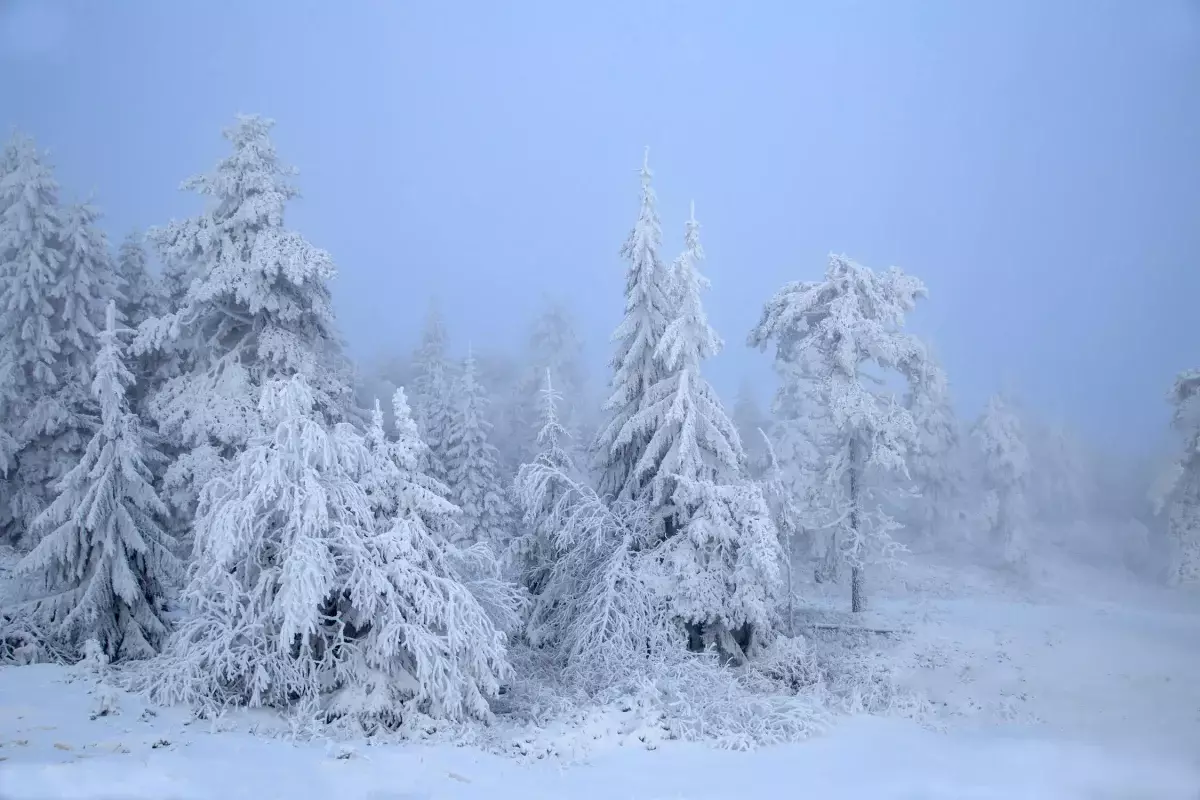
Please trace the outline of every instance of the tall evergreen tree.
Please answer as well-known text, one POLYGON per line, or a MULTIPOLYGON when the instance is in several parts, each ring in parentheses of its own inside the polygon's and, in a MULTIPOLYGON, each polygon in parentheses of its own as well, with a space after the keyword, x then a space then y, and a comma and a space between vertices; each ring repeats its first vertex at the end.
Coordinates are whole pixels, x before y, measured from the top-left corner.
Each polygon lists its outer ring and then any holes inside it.
POLYGON ((115 297, 115 283, 106 240, 96 225, 98 214, 92 206, 80 205, 63 210, 58 206, 58 186, 31 139, 18 135, 9 143, 5 160, 8 164, 0 188, 0 338, 8 344, 13 371, 14 416, 9 431, 18 449, 15 482, 10 500, 11 536, 22 537, 53 496, 55 484, 80 456, 97 423, 97 408, 87 389, 105 302, 115 297))
POLYGON ((743 467, 744 456, 738 434, 714 391, 701 374, 701 363, 718 352, 723 343, 709 325, 699 295, 710 284, 698 269, 704 254, 699 241, 699 225, 693 213, 687 224, 685 236, 686 250, 676 265, 676 309, 658 342, 655 358, 660 367, 659 378, 647 385, 642 405, 629 422, 629 428, 651 434, 630 475, 635 484, 644 487, 642 497, 650 504, 652 517, 663 520, 663 538, 668 538, 687 524, 691 511, 680 482, 728 484, 734 481, 743 467))
POLYGON ((507 545, 511 532, 512 508, 499 476, 499 454, 489 438, 493 426, 487 418, 487 399, 484 389, 477 379, 475 358, 469 353, 463 364, 456 392, 459 399, 457 412, 448 436, 449 444, 447 448, 449 483, 453 498, 461 510, 461 531, 457 539, 466 542, 484 542, 499 547, 507 545))
POLYGON ((899 525, 871 500, 866 470, 877 467, 907 475, 906 458, 917 436, 911 413, 876 387, 879 373, 898 373, 912 385, 925 367, 925 348, 917 338, 902 331, 905 316, 926 292, 922 282, 894 268, 878 274, 842 256, 831 256, 823 280, 788 283, 768 302, 749 339, 752 346, 764 347, 773 340, 776 344, 776 359, 814 371, 820 398, 829 415, 830 455, 823 465, 822 483, 832 490, 829 498, 835 548, 852 568, 852 611, 865 610, 864 568, 871 558, 897 548, 889 533, 899 525), (811 357, 816 364, 803 365, 811 357))
POLYGON ((952 511, 960 500, 962 491, 962 462, 959 457, 960 441, 959 424, 951 403, 948 383, 944 370, 930 358, 907 397, 907 406, 914 419, 917 437, 907 461, 910 474, 920 495, 918 502, 924 537, 931 541, 937 538, 945 523, 953 518, 952 511))
POLYGON ((658 546, 671 613, 688 628, 692 650, 714 646, 739 662, 761 637, 767 637, 779 588, 779 548, 774 524, 760 488, 744 476, 745 457, 737 430, 700 370, 703 361, 719 352, 722 342, 710 326, 701 301, 701 292, 710 285, 699 269, 704 256, 693 208, 685 229, 685 250, 674 264, 674 313, 656 348, 664 375, 649 387, 633 426, 654 432, 633 476, 646 488, 643 495, 658 529, 651 542, 658 546))
POLYGON ((647 148, 645 160, 640 171, 641 197, 638 218, 620 253, 629 263, 626 282, 624 318, 613 334, 618 349, 611 363, 613 371, 609 396, 603 408, 609 418, 598 434, 595 445, 598 470, 600 474, 600 494, 622 499, 636 499, 644 493, 647 471, 637 469, 654 434, 650 419, 640 413, 645 409, 647 389, 666 375, 657 349, 672 316, 671 302, 674 295, 670 273, 661 258, 661 225, 657 210, 657 200, 651 182, 647 148))
POLYGON ((128 234, 117 251, 116 270, 120 285, 121 299, 118 305, 119 316, 124 319, 125 324, 135 330, 146 319, 163 315, 169 311, 160 283, 148 268, 146 251, 143 245, 144 236, 139 234, 128 234))
POLYGON ((173 542, 162 525, 167 511, 151 485, 151 474, 143 457, 147 447, 137 415, 131 411, 125 395, 134 378, 123 362, 120 337, 128 331, 117 328, 115 305, 110 303, 97 359, 92 389, 100 409, 100 424, 81 459, 58 484, 58 496, 34 524, 41 541, 18 565, 18 572, 36 577, 49 593, 29 603, 29 609, 40 622, 78 648, 88 639, 95 639, 109 659, 153 656, 168 631, 163 606, 166 590, 182 573, 172 550, 173 542))
MULTIPOLYGON (((148 269, 146 252, 142 243, 144 236, 130 233, 117 250, 116 269, 122 299, 118 303, 118 317, 129 327, 135 330, 146 320, 167 314, 171 310, 160 283, 148 269)), ((136 380, 130 392, 130 402, 137 411, 148 416, 147 402, 168 376, 167 372, 173 365, 173 359, 164 359, 161 352, 149 352, 127 360, 136 380)))
POLYGON ((191 507, 199 487, 258 432, 260 417, 256 410, 262 386, 273 378, 304 375, 318 411, 330 424, 352 415, 351 373, 336 330, 328 283, 337 273, 329 255, 283 225, 285 208, 298 193, 290 180, 296 171, 281 164, 269 136, 273 121, 257 116, 239 116, 235 125, 223 133, 234 149, 211 173, 192 178, 183 184, 211 201, 203 214, 151 231, 150 236, 172 274, 190 278, 178 306, 169 313, 142 323, 134 346, 138 354, 154 350, 180 354, 179 363, 151 400, 150 410, 170 444, 183 450, 167 474, 176 504, 191 507))
POLYGON ((420 346, 413 359, 413 412, 423 440, 427 446, 428 471, 433 478, 446 484, 449 480, 448 465, 448 451, 450 431, 454 414, 454 403, 452 397, 453 377, 446 353, 446 332, 437 302, 431 302, 420 346))
POLYGON ((1026 556, 1027 510, 1026 495, 1029 470, 1029 456, 1019 417, 1001 396, 995 395, 988 402, 973 431, 983 456, 986 496, 993 542, 1001 548, 1005 561, 1018 566, 1026 556))
POLYGON ((1182 372, 1177 378, 1170 396, 1174 409, 1173 424, 1181 440, 1180 456, 1155 499, 1158 510, 1169 508, 1168 524, 1171 546, 1171 556, 1168 571, 1168 581, 1173 584, 1200 584, 1200 370, 1193 369, 1182 372))
POLYGON ((516 424, 522 431, 521 447, 516 455, 518 463, 528 463, 536 457, 541 448, 536 439, 544 424, 544 387, 547 370, 553 376, 560 395, 556 416, 560 425, 574 437, 580 433, 582 418, 580 404, 585 396, 585 372, 582 359, 582 344, 567 308, 559 302, 548 302, 532 327, 528 343, 529 358, 518 388, 516 424))

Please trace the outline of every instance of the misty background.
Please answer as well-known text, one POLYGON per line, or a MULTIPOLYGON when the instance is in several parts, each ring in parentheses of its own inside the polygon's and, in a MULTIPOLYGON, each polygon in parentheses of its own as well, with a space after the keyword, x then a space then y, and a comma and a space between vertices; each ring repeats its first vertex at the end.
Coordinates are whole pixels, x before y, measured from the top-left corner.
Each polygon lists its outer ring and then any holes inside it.
POLYGON ((439 296, 454 348, 520 348, 545 293, 566 301, 585 340, 595 390, 607 379, 608 337, 621 315, 624 267, 616 253, 637 213, 637 168, 649 144, 669 257, 679 250, 689 201, 695 200, 713 285, 705 306, 728 346, 707 372, 727 399, 749 377, 765 402, 772 386, 770 359, 743 344, 766 299, 786 281, 819 277, 828 251, 842 252, 877 270, 894 264, 924 279, 931 293, 909 324, 931 340, 947 370, 960 412, 969 419, 993 391, 1006 387, 1037 412, 1121 453, 1142 454, 1166 442, 1169 409, 1163 397, 1178 372, 1196 361, 1195 303, 1200 294, 1200 6, 1190 0, 1012 2, 662 2, 381 3, 3 0, 0 4, 0 127, 27 131, 49 150, 66 200, 94 196, 111 239, 197 212, 198 199, 177 189, 183 178, 209 169, 227 150, 220 133, 239 111, 273 116, 280 156, 299 168, 303 199, 293 205, 288 224, 332 253, 341 272, 333 288, 340 325, 364 372, 380 357, 413 350, 430 296, 439 296))

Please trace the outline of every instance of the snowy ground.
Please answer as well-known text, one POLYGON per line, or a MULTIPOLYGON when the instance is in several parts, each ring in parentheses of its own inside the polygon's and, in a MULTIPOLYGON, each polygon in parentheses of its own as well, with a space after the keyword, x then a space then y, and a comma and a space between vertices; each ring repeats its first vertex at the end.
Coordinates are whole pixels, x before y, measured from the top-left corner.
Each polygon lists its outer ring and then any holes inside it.
POLYGON ((702 745, 659 742, 651 752, 637 735, 622 735, 618 726, 541 733, 540 740, 563 739, 557 749, 580 755, 565 739, 589 742, 580 764, 554 758, 517 760, 466 747, 435 745, 338 746, 250 735, 243 730, 218 732, 177 712, 145 713, 136 698, 122 696, 119 713, 90 719, 97 704, 93 680, 78 671, 49 666, 0 668, 0 799, 31 798, 311 798, 494 798, 688 800, 719 797, 914 798, 1175 798, 1200 799, 1200 598, 1072 569, 1039 575, 1032 584, 1005 586, 981 571, 953 569, 926 561, 877 580, 875 608, 855 623, 906 630, 902 637, 867 636, 867 649, 895 666, 898 681, 930 699, 944 733, 901 719, 853 718, 813 741, 747 753, 717 751, 702 745))

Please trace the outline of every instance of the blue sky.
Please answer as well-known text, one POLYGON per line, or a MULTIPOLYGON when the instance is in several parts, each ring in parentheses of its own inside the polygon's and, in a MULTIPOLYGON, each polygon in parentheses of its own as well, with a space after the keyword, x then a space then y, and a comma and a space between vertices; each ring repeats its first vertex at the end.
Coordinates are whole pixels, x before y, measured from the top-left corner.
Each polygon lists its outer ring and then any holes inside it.
POLYGON ((211 167, 225 150, 219 131, 241 110, 273 116, 282 157, 300 168, 303 194, 288 221, 333 254, 342 272, 334 288, 342 326, 359 359, 413 347, 430 294, 440 295, 456 344, 519 346, 544 291, 569 299, 598 366, 621 311, 622 265, 616 254, 637 209, 637 166, 649 144, 670 256, 680 247, 687 205, 694 198, 708 256, 710 316, 729 346, 710 368, 715 384, 729 395, 745 376, 769 386, 770 359, 743 346, 764 300, 785 281, 818 277, 831 250, 879 268, 895 264, 925 279, 931 295, 911 324, 935 343, 967 415, 1004 383, 1028 404, 1114 446, 1137 447, 1161 438, 1168 415, 1164 397, 1176 371, 1200 363, 1200 9, 1194 0, 902 0, 788 1, 426 2, 0 0, 0 127, 25 129, 52 150, 61 183, 73 196, 95 195, 112 236, 196 212, 200 200, 176 189, 183 178, 211 167))

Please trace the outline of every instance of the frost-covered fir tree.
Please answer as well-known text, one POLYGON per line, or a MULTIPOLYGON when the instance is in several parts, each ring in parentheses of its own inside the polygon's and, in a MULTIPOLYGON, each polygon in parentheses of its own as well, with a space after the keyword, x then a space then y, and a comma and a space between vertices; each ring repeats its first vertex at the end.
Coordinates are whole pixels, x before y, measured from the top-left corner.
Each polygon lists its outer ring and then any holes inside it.
POLYGON ((110 304, 95 367, 92 389, 100 408, 100 425, 79 462, 61 480, 55 500, 34 524, 39 543, 18 565, 18 573, 33 577, 45 592, 26 607, 39 623, 78 650, 86 640, 94 639, 109 659, 146 658, 156 653, 168 630, 163 605, 168 590, 183 573, 172 549, 174 544, 164 527, 166 509, 154 490, 144 456, 147 449, 140 421, 127 402, 126 392, 134 377, 123 363, 120 337, 129 331, 117 327, 115 305, 110 304))
POLYGON ((498 452, 489 439, 493 426, 487 418, 487 396, 477 377, 475 358, 469 353, 462 366, 455 394, 458 399, 457 413, 448 434, 447 458, 448 482, 454 500, 461 510, 460 530, 454 538, 462 543, 482 542, 497 547, 506 546, 511 535, 512 507, 500 478, 498 452))
POLYGON ((927 291, 921 281, 894 268, 879 274, 842 256, 831 255, 824 280, 789 283, 768 302, 749 339, 752 346, 763 347, 775 341, 777 360, 799 365, 811 357, 823 405, 827 408, 831 446, 820 477, 830 502, 830 524, 837 550, 852 568, 852 611, 865 609, 864 569, 873 557, 886 556, 898 547, 889 534, 899 525, 870 499, 869 470, 878 469, 907 475, 906 458, 917 437, 912 415, 880 387, 878 377, 897 372, 912 385, 926 364, 925 348, 917 338, 903 331, 904 318, 927 291))
POLYGON ((1186 370, 1178 376, 1170 396, 1174 408, 1173 425, 1181 440, 1179 459, 1164 478, 1154 501, 1157 511, 1167 510, 1171 550, 1168 571, 1168 581, 1173 584, 1200 584, 1200 370, 1186 370))
POLYGON ((580 406, 585 396, 585 372, 582 361, 582 344, 576 331, 570 314, 562 304, 550 301, 534 323, 529 339, 529 360, 518 387, 517 422, 521 429, 522 439, 517 456, 518 464, 531 462, 541 450, 536 438, 544 425, 544 387, 547 370, 551 374, 560 394, 559 407, 556 412, 559 423, 573 437, 580 433, 583 420, 580 406))
POLYGON ((687 625, 692 650, 711 648, 739 663, 772 637, 777 606, 782 596, 781 568, 784 555, 773 518, 760 483, 735 474, 731 482, 721 484, 710 479, 696 480, 680 476, 677 495, 693 509, 685 529, 660 547, 664 579, 669 587, 670 609, 674 616, 687 625))
POLYGON ((1025 558, 1027 545, 1026 538, 1027 519, 1026 497, 1029 468, 1029 456, 1019 417, 1001 396, 995 395, 990 398, 972 431, 983 458, 983 471, 985 483, 985 503, 988 513, 992 542, 1001 548, 1004 558, 1010 564, 1019 565, 1025 558))
POLYGON ((935 541, 945 524, 954 518, 953 512, 962 495, 962 463, 959 456, 960 440, 960 427, 951 402, 948 380, 943 369, 930 358, 907 396, 907 404, 915 422, 917 438, 907 460, 910 475, 920 496, 917 500, 923 535, 927 541, 935 541))
POLYGON ((670 272, 661 259, 661 225, 657 210, 657 200, 651 182, 647 147, 646 158, 640 171, 641 193, 639 216, 620 253, 629 263, 626 281, 624 318, 612 336, 617 343, 617 351, 611 363, 613 370, 609 396, 602 409, 609 416, 598 434, 595 445, 601 495, 624 499, 637 499, 643 494, 646 471, 637 469, 654 434, 651 419, 638 415, 644 410, 647 390, 665 376, 657 348, 674 313, 671 304, 674 294, 670 272))
POLYGON ((445 512, 445 502, 413 480, 419 441, 401 413, 402 438, 388 446, 370 445, 346 422, 327 429, 304 377, 298 375, 264 385, 260 400, 262 430, 236 458, 231 471, 204 486, 196 526, 196 562, 186 596, 193 612, 172 641, 165 677, 151 687, 158 700, 189 700, 211 709, 230 704, 266 705, 354 720, 369 728, 382 724, 392 728, 425 715, 447 718, 490 718, 489 704, 507 673, 503 638, 447 563, 446 544, 427 530, 427 517, 445 512), (370 496, 365 486, 373 481, 380 492, 370 496))
POLYGON ((274 121, 257 116, 239 116, 234 126, 223 133, 233 149, 212 172, 192 178, 183 185, 209 200, 204 213, 149 233, 170 273, 186 278, 186 290, 171 312, 141 324, 135 344, 136 352, 156 351, 179 354, 179 374, 167 378, 150 403, 151 413, 173 446, 185 449, 167 473, 177 507, 190 508, 198 489, 258 433, 259 416, 256 410, 263 384, 278 377, 304 374, 319 413, 330 423, 345 419, 352 413, 351 372, 337 334, 328 283, 337 274, 330 256, 284 225, 286 204, 298 195, 292 181, 295 170, 281 164, 269 135, 274 121))
MULTIPOLYGON (((562 494, 561 487, 552 483, 545 488, 545 493, 535 496, 522 495, 523 478, 520 469, 514 485, 523 522, 522 531, 510 544, 507 556, 514 565, 523 585, 534 597, 542 593, 558 555, 554 547, 554 531, 550 529, 554 508, 562 494)), ((539 451, 533 460, 521 467, 527 471, 527 466, 535 464, 555 470, 578 480, 570 433, 560 422, 559 407, 562 403, 562 394, 554 385, 551 371, 546 369, 541 394, 541 426, 537 434, 536 441, 539 451)))
POLYGON ((120 285, 121 298, 118 304, 118 311, 125 325, 135 329, 147 319, 169 312, 160 283, 148 268, 146 251, 142 243, 144 236, 137 234, 128 234, 117 251, 116 270, 120 285))
POLYGON ((10 536, 21 537, 49 502, 55 484, 78 459, 96 425, 96 407, 88 388, 105 303, 113 296, 114 280, 106 241, 96 225, 96 211, 88 205, 60 209, 57 184, 32 139, 18 135, 6 146, 6 167, 0 187, 0 340, 11 346, 13 417, 6 425, 19 450, 10 507, 12 522, 10 536))
POLYGON ((680 481, 729 484, 736 479, 745 461, 739 437, 718 398, 701 373, 701 363, 718 352, 723 343, 709 325, 699 295, 710 284, 698 269, 704 254, 699 242, 699 226, 692 213, 685 232, 686 250, 675 266, 676 308, 658 343, 656 355, 662 377, 647 386, 642 406, 629 422, 629 428, 651 433, 631 476, 636 484, 644 487, 642 498, 650 504, 652 515, 664 521, 663 537, 668 538, 687 524, 693 505, 678 492, 680 481))
MULTIPOLYGON (((121 296, 117 306, 119 319, 128 327, 135 330, 146 320, 169 313, 170 309, 158 279, 149 271, 142 235, 130 234, 122 242, 117 252, 116 270, 121 296)), ((136 380, 130 392, 130 403, 140 413, 145 412, 149 398, 167 376, 165 372, 171 365, 162 361, 157 353, 145 353, 139 357, 127 360, 136 380)))
POLYGON ((412 402, 414 415, 423 440, 428 448, 428 468, 431 476, 444 483, 449 482, 448 463, 449 436, 455 414, 454 377, 446 352, 446 333, 440 310, 436 302, 431 302, 428 312, 420 346, 414 356, 412 366, 414 373, 412 402))
POLYGON ((13 525, 12 510, 9 501, 15 490, 15 477, 16 457, 18 450, 17 442, 10 428, 9 421, 15 418, 14 410, 16 399, 13 388, 14 367, 12 354, 9 347, 0 346, 0 535, 11 530, 13 525))

